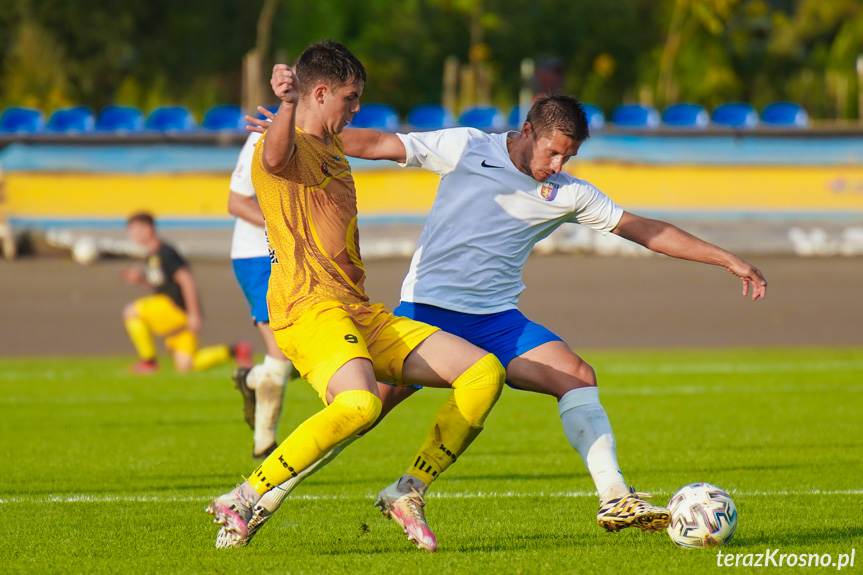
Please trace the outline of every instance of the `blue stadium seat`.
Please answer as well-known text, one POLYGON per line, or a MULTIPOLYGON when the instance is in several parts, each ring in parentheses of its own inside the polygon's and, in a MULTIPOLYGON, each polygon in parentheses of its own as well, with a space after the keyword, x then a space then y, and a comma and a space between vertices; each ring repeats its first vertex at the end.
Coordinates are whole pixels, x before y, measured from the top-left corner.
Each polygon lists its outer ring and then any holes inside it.
POLYGON ((657 128, 660 123, 660 116, 657 110, 650 106, 635 104, 623 104, 616 107, 612 114, 612 123, 618 127, 625 128, 648 129, 657 128))
POLYGON ((761 113, 761 122, 769 126, 774 127, 802 128, 808 126, 809 122, 809 118, 807 112, 798 104, 791 102, 775 102, 766 106, 761 113))
POLYGON ((508 116, 508 121, 510 126, 517 130, 521 130, 520 117, 520 109, 519 105, 515 105, 511 110, 508 116))
POLYGON ((582 103, 588 122, 589 130, 601 130, 604 128, 606 120, 604 114, 600 108, 592 104, 582 103))
POLYGON ((211 108, 206 112, 202 122, 202 127, 209 130, 239 130, 244 129, 246 123, 243 117, 244 115, 240 107, 235 105, 221 105, 211 108))
POLYGON ((389 132, 397 132, 401 125, 401 121, 397 111, 394 107, 388 104, 378 103, 361 104, 359 112, 355 114, 350 124, 351 127, 362 128, 372 128, 389 132))
POLYGON ((466 109, 460 116, 458 122, 461 126, 472 127, 480 130, 489 131, 501 131, 506 129, 507 121, 504 115, 498 108, 491 106, 474 106, 466 109))
POLYGON ((669 127, 701 129, 707 127, 710 121, 709 115, 703 107, 697 104, 691 103, 677 103, 666 108, 662 115, 662 122, 669 127))
POLYGON ((20 107, 10 107, 4 111, 0 117, 0 133, 25 133, 38 131, 42 128, 44 121, 42 114, 39 110, 20 107))
MULTIPOLYGON (((602 130, 605 125, 606 119, 604 114, 600 108, 592 104, 582 103, 588 122, 589 130, 602 130)), ((519 118, 520 107, 517 105, 514 106, 509 115, 509 125, 520 131, 519 118)))
POLYGON ((758 115, 752 106, 746 103, 736 102, 722 104, 714 110, 711 116, 711 120, 716 124, 723 127, 746 129, 750 129, 756 127, 758 123, 758 115))
POLYGON ((152 130, 164 131, 187 130, 194 127, 195 123, 191 113, 185 108, 181 106, 165 106, 153 110, 148 117, 145 123, 145 128, 152 130))
POLYGON ((453 115, 450 110, 439 104, 423 104, 414 107, 409 111, 407 120, 409 125, 413 128, 420 130, 434 130, 451 127, 455 125, 455 121, 453 115))
POLYGON ((94 130, 95 120, 94 115, 89 108, 82 106, 57 109, 51 116, 45 127, 49 130, 57 132, 83 132, 94 130))
POLYGON ((104 108, 97 117, 95 126, 96 130, 105 131, 140 131, 143 127, 143 113, 135 107, 111 105, 104 108))

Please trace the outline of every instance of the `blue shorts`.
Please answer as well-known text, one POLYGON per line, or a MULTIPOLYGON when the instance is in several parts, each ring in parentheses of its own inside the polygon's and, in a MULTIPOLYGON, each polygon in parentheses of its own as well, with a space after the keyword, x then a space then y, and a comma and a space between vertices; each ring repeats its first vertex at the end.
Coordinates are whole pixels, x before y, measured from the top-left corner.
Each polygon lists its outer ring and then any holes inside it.
POLYGON ((271 268, 270 257, 259 257, 258 258, 236 259, 232 260, 235 275, 249 304, 252 318, 255 323, 269 323, 269 317, 267 303, 267 294, 271 268))
POLYGON ((528 319, 517 309, 491 314, 470 314, 453 311, 429 305, 402 302, 394 310, 394 315, 400 315, 438 327, 445 331, 462 338, 486 351, 495 355, 505 368, 514 358, 545 343, 563 340, 546 328, 528 319))

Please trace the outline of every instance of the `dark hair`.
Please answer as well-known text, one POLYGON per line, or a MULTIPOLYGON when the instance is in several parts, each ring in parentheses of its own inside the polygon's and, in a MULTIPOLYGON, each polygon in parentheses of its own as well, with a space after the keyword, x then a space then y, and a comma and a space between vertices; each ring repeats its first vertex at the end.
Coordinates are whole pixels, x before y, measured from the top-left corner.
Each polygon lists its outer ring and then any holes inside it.
POLYGON ((562 95, 552 95, 539 98, 530 109, 525 120, 530 123, 537 135, 546 135, 555 130, 581 143, 590 137, 586 115, 582 104, 576 99, 570 96, 562 95))
POLYGON ((334 41, 328 40, 313 44, 306 48, 300 56, 296 64, 296 73, 300 82, 300 91, 305 94, 319 84, 324 83, 333 88, 340 87, 352 82, 366 82, 366 72, 361 62, 343 45, 334 41))
POLYGON ((151 213, 141 211, 143 212, 137 212, 128 217, 126 224, 129 225, 136 222, 147 224, 151 227, 155 228, 155 219, 151 213))

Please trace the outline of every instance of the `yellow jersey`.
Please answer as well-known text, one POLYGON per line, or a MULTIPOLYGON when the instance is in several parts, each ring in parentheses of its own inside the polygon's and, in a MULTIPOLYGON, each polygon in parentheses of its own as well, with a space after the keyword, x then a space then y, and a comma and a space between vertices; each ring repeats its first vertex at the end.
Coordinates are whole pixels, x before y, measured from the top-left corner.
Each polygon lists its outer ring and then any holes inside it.
POLYGON ((363 289, 365 274, 359 250, 356 192, 349 163, 345 157, 341 136, 334 136, 325 144, 297 127, 294 154, 285 170, 277 174, 270 174, 263 169, 261 157, 266 135, 256 144, 251 173, 255 190, 265 221, 271 261, 271 271, 267 298, 271 328, 275 330, 290 326, 309 308, 324 301, 334 301, 347 304, 368 303, 368 298, 363 289))

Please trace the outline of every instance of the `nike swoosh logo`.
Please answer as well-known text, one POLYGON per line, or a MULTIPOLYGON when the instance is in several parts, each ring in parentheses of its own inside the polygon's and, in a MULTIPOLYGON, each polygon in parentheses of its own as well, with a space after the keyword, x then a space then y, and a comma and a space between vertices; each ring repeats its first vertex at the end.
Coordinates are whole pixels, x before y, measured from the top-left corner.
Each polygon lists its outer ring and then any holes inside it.
POLYGON ((502 166, 491 165, 486 163, 488 161, 484 160, 483 160, 481 164, 482 167, 489 168, 496 168, 501 169, 504 167, 502 166))

